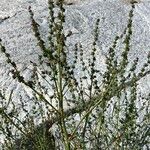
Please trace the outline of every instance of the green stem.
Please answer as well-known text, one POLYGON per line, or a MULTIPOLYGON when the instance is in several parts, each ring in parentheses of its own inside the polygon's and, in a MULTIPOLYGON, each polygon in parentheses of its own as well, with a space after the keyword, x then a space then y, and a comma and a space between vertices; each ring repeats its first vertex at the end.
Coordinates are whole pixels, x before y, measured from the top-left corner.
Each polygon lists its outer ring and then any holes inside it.
POLYGON ((59 59, 58 66, 58 83, 56 84, 58 84, 57 88, 58 86, 58 90, 59 106, 59 111, 61 115, 60 122, 61 120, 61 127, 62 133, 64 137, 62 138, 64 138, 65 150, 70 150, 70 143, 68 139, 68 135, 65 123, 65 119, 64 121, 65 118, 63 104, 63 90, 62 77, 63 79, 62 75, 63 71, 62 63, 60 59, 62 54, 63 47, 62 45, 58 43, 58 47, 57 47, 59 59))

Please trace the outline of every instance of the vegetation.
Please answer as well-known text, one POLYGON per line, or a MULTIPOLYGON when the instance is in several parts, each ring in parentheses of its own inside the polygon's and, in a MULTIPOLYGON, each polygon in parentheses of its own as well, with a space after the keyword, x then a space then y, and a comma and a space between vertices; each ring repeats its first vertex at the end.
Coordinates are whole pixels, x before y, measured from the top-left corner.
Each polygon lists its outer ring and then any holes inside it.
POLYGON ((138 81, 150 73, 149 67, 150 61, 150 53, 147 57, 147 62, 143 66, 140 72, 136 73, 138 58, 133 61, 132 65, 127 72, 127 68, 129 64, 128 60, 128 56, 130 49, 130 43, 132 36, 132 23, 135 5, 134 1, 131 4, 131 8, 127 25, 125 29, 121 35, 115 37, 114 41, 108 52, 106 59, 106 70, 104 74, 100 72, 100 68, 97 68, 96 63, 98 61, 96 55, 97 50, 96 46, 98 41, 99 19, 97 20, 94 31, 94 37, 91 52, 91 56, 87 59, 88 63, 85 62, 84 53, 84 49, 81 43, 75 45, 71 51, 74 53, 74 59, 70 61, 67 51, 66 40, 71 36, 71 32, 64 36, 65 10, 62 0, 56 3, 51 0, 48 1, 49 11, 49 28, 48 45, 46 48, 46 43, 41 37, 38 25, 30 6, 29 9, 33 31, 42 53, 39 56, 39 65, 31 61, 33 67, 31 79, 26 80, 6 49, 0 39, 0 49, 7 59, 7 63, 11 65, 13 69, 11 70, 14 80, 18 80, 22 84, 32 90, 33 97, 29 100, 34 104, 29 112, 22 96, 20 100, 22 108, 18 110, 17 107, 12 99, 13 95, 13 91, 11 91, 9 98, 5 98, 5 91, 0 93, 1 100, 0 107, 0 115, 1 121, 0 128, 0 132, 4 137, 4 142, 1 149, 8 150, 57 150, 61 149, 70 150, 104 150, 108 149, 121 150, 134 150, 149 149, 150 133, 150 121, 149 104, 150 94, 146 97, 141 97, 137 90, 138 81), (116 51, 118 44, 122 39, 124 47, 121 52, 120 59, 116 55, 116 51), (76 75, 76 69, 80 66, 81 70, 80 74, 76 75), (23 119, 19 115, 21 111, 26 115, 23 119), (137 104, 140 100, 142 107, 138 108, 137 104), (56 5, 59 10, 57 16, 55 11, 56 5))

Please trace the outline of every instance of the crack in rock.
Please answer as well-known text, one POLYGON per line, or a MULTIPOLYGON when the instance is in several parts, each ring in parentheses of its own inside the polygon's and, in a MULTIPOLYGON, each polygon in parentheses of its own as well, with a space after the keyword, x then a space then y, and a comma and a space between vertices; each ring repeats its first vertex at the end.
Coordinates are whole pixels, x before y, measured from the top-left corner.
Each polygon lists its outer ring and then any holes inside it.
POLYGON ((10 18, 10 16, 5 16, 7 17, 0 18, 0 23, 1 23, 10 18))
POLYGON ((13 14, 12 16, 8 15, 9 16, 0 17, 0 24, 9 19, 16 16, 17 13, 13 14))

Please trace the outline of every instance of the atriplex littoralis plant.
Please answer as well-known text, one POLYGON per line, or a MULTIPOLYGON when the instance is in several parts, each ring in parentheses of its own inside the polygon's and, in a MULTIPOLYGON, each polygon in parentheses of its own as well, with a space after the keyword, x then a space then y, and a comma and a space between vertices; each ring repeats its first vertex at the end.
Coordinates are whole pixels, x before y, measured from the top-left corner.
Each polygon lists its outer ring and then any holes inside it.
POLYGON ((11 71, 14 79, 17 79, 21 84, 26 86, 33 91, 33 96, 32 101, 35 103, 30 112, 25 108, 23 97, 19 98, 22 105, 22 110, 26 115, 24 119, 19 119, 19 113, 12 99, 13 91, 12 91, 8 100, 5 97, 3 93, 0 94, 1 100, 2 98, 0 111, 1 115, 1 120, 0 130, 4 137, 3 149, 18 150, 23 149, 28 150, 35 149, 33 150, 67 149, 65 150, 76 149, 141 149, 148 146, 149 136, 149 109, 148 111, 149 102, 148 101, 150 97, 143 98, 137 95, 137 81, 150 73, 148 69, 150 61, 150 55, 148 55, 147 60, 138 74, 135 73, 138 62, 138 57, 133 63, 129 71, 125 72, 128 64, 128 54, 130 50, 130 44, 132 33, 132 23, 135 4, 131 3, 132 8, 130 12, 127 26, 121 35, 115 38, 112 46, 110 47, 106 61, 107 68, 105 73, 101 74, 100 70, 96 66, 97 59, 96 54, 97 51, 96 46, 98 41, 99 19, 97 20, 94 32, 94 38, 91 51, 91 55, 88 60, 88 64, 85 63, 84 50, 81 43, 75 45, 74 51, 74 57, 71 63, 67 63, 69 58, 67 51, 66 40, 71 36, 71 32, 64 36, 65 10, 62 0, 56 3, 50 0, 48 1, 49 11, 49 34, 48 38, 49 46, 46 47, 39 31, 38 25, 34 18, 34 14, 29 6, 29 11, 31 19, 33 32, 38 41, 38 45, 42 51, 41 56, 39 53, 39 62, 40 66, 31 61, 34 68, 33 73, 30 80, 26 80, 18 69, 17 64, 13 61, 3 45, 1 40, 1 50, 7 59, 7 63, 14 67, 11 71), (119 61, 115 55, 118 41, 123 39, 124 48, 120 59, 119 61), (75 73, 79 64, 81 68, 81 75, 76 76, 75 73), (136 104, 139 100, 143 101, 143 105, 139 110, 136 104), (35 120, 37 120, 35 114, 42 124, 36 124, 35 120), (145 112, 144 117, 139 117, 143 111, 145 112), (59 10, 56 14, 55 10, 56 5, 59 10), (55 130, 52 133, 51 129, 55 130), (10 107, 14 109, 9 110, 10 107))

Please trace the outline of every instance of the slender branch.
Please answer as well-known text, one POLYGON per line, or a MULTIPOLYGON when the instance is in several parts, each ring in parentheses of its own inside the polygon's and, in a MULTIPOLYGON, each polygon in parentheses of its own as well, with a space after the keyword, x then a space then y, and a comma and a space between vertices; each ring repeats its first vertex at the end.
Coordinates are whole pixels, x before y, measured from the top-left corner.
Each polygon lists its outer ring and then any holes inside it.
MULTIPOLYGON (((79 105, 73 106, 74 107, 68 109, 64 111, 64 117, 66 118, 73 115, 74 114, 83 112, 87 110, 89 110, 91 113, 91 110, 94 110, 91 108, 96 108, 93 106, 98 105, 101 103, 101 100, 104 94, 103 92, 101 93, 97 96, 93 97, 93 98, 86 101, 85 102, 85 103, 79 105), (89 109, 90 107, 90 111, 89 109)), ((131 80, 126 82, 122 85, 123 84, 119 85, 118 89, 119 91, 117 92, 121 92, 122 90, 127 88, 133 84, 132 81, 133 83, 132 78, 131 80)), ((51 127, 54 123, 59 122, 61 118, 60 117, 62 116, 57 115, 53 117, 52 116, 51 120, 48 120, 45 122, 49 122, 50 126, 48 127, 51 127)), ((137 82, 143 77, 150 74, 150 71, 145 72, 143 75, 137 77, 136 79, 136 83, 137 82)), ((113 95, 113 97, 115 96, 117 95, 113 95)), ((110 98, 112 98, 111 96, 110 98)))

